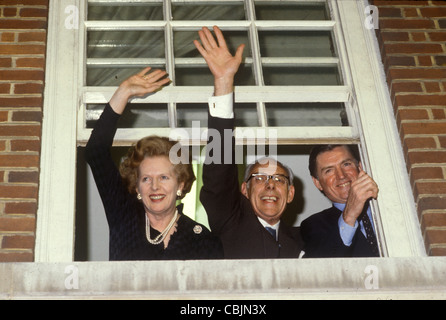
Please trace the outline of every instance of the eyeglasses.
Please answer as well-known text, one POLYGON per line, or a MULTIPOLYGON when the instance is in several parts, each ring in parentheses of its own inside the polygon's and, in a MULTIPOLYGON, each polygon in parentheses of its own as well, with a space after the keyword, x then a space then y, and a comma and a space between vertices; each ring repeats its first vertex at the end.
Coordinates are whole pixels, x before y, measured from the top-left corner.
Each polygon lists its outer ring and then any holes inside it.
POLYGON ((254 178, 253 181, 257 184, 263 184, 261 183, 267 184, 270 179, 275 183, 279 184, 280 185, 285 185, 288 181, 289 183, 289 177, 282 174, 266 175, 268 174, 259 173, 255 173, 250 175, 250 177, 245 181, 247 182, 253 178, 254 178))

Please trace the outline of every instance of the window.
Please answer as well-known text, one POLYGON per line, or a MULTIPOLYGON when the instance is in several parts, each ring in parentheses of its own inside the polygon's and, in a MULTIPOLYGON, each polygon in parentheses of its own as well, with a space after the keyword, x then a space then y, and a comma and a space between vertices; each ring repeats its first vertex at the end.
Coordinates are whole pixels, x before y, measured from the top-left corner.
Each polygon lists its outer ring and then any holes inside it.
POLYGON ((201 131, 206 128, 207 101, 213 90, 211 76, 192 43, 198 29, 204 26, 220 25, 232 49, 244 41, 247 45, 244 64, 238 76, 235 90, 237 126, 237 133, 241 138, 245 129, 261 128, 269 138, 274 135, 280 145, 299 147, 328 142, 359 144, 365 167, 380 184, 380 196, 374 207, 377 228, 384 256, 418 256, 424 252, 396 131, 374 41, 373 31, 364 27, 365 3, 360 1, 302 0, 273 1, 255 0, 207 1, 169 0, 113 1, 97 0, 61 1, 51 3, 51 14, 58 18, 50 26, 47 76, 49 80, 46 96, 42 159, 42 169, 36 259, 43 261, 69 261, 73 259, 73 227, 76 204, 75 193, 76 147, 84 145, 89 138, 92 126, 119 83, 129 75, 147 65, 166 69, 173 81, 171 85, 155 95, 142 99, 134 99, 129 107, 115 138, 115 146, 126 146, 143 136, 153 133, 168 136, 173 129, 183 128, 190 133, 192 120, 200 120, 201 131), (71 29, 60 17, 69 17, 78 11, 80 23, 71 29))

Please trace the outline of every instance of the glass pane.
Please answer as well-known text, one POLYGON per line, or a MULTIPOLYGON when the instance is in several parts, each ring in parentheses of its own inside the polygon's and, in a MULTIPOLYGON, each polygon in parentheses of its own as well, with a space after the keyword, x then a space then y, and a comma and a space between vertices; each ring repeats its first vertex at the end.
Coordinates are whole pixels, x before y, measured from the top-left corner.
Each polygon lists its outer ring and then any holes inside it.
MULTIPOLYGON (((201 55, 198 51, 193 43, 193 40, 199 40, 198 36, 197 31, 175 31, 173 35, 174 35, 174 54, 176 58, 197 57, 201 57, 201 55)), ((251 48, 249 39, 247 31, 230 31, 222 30, 228 47, 230 52, 234 53, 240 44, 245 44, 244 55, 246 57, 251 57, 251 48)))
POLYGON ((164 58, 165 52, 164 30, 160 30, 158 31, 92 31, 88 32, 87 53, 87 58, 164 58))
POLYGON ((144 3, 121 4, 112 5, 107 2, 107 5, 89 4, 88 9, 88 20, 108 20, 106 21, 115 20, 163 20, 163 8, 161 3, 154 4, 144 3))
POLYGON ((259 126, 259 121, 257 113, 257 109, 256 104, 249 104, 236 103, 234 104, 235 122, 235 127, 255 127, 259 126))
MULTIPOLYGON (((177 104, 176 110, 177 112, 177 127, 192 127, 192 121, 199 121, 200 128, 207 128, 208 108, 208 104, 184 104, 177 104)), ((198 125, 194 123, 195 127, 198 125)))
POLYGON ((345 111, 344 103, 266 103, 266 109, 267 117, 269 126, 275 127, 282 126, 348 126, 348 122, 345 111))
MULTIPOLYGON (((118 86, 125 80, 131 76, 141 71, 145 66, 134 66, 130 67, 123 68, 113 67, 87 67, 86 86, 118 86)), ((165 65, 151 65, 152 68, 161 69, 165 70, 165 65)))
POLYGON ((342 85, 342 82, 340 78, 338 68, 336 67, 313 67, 291 66, 277 66, 273 67, 269 66, 264 66, 263 71, 265 85, 300 85, 304 86, 315 85, 342 85))
POLYGON ((259 43, 262 57, 332 57, 336 56, 330 31, 259 31, 259 43))
MULTIPOLYGON (((169 127, 167 105, 165 104, 129 104, 120 118, 118 124, 118 128, 152 128, 169 127)), ((86 128, 93 128, 96 121, 102 113, 105 105, 89 104, 86 110, 86 128)))
POLYGON ((245 20, 245 14, 244 7, 243 3, 231 5, 227 5, 215 4, 216 5, 207 4, 201 5, 203 4, 179 3, 172 3, 172 12, 173 20, 245 20))
MULTIPOLYGON (((198 66, 193 66, 177 65, 175 69, 176 74, 175 81, 175 86, 213 86, 214 82, 213 77, 207 66, 208 65, 198 66)), ((254 79, 251 65, 243 64, 239 69, 235 78, 235 85, 242 86, 255 85, 255 81, 254 79)))
POLYGON ((256 19, 259 20, 328 20, 329 16, 326 9, 325 3, 286 3, 277 1, 265 2, 255 1, 255 7, 256 19))

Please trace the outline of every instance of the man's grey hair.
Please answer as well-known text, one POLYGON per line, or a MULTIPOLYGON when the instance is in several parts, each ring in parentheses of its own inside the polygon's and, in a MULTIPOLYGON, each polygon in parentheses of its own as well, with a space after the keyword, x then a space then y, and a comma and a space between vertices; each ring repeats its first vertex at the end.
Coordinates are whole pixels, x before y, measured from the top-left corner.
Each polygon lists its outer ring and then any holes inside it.
POLYGON ((291 185, 293 184, 294 176, 293 171, 286 165, 274 158, 270 157, 263 157, 259 159, 258 159, 252 163, 247 166, 245 170, 244 179, 245 183, 248 180, 252 172, 253 168, 257 165, 261 165, 269 163, 272 161, 282 168, 287 172, 287 176, 289 177, 289 184, 291 185))

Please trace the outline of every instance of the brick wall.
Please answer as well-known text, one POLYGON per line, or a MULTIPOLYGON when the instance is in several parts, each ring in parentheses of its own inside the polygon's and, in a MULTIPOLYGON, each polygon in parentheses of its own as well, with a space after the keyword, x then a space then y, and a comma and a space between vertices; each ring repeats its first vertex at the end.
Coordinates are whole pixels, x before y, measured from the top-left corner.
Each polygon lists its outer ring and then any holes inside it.
POLYGON ((379 8, 379 27, 377 33, 392 99, 396 121, 403 146, 411 183, 428 255, 446 255, 446 1, 370 1, 379 8))
POLYGON ((39 179, 39 170, 42 112, 44 80, 47 23, 48 9, 48 0, 1 0, 0 9, 0 261, 34 261, 35 234, 39 179))

